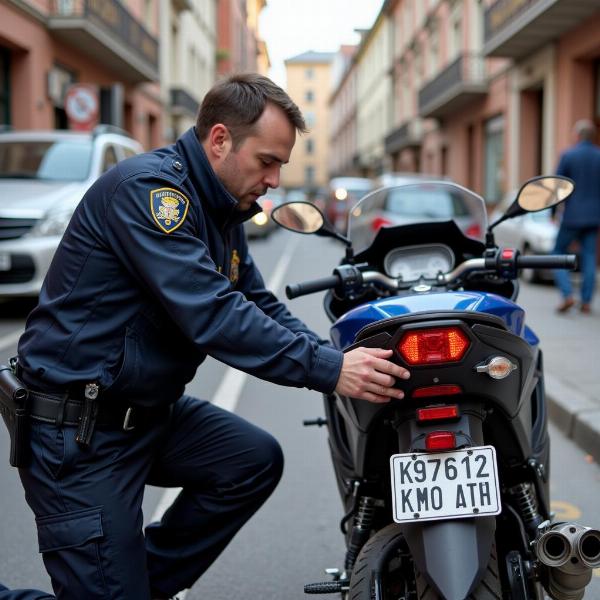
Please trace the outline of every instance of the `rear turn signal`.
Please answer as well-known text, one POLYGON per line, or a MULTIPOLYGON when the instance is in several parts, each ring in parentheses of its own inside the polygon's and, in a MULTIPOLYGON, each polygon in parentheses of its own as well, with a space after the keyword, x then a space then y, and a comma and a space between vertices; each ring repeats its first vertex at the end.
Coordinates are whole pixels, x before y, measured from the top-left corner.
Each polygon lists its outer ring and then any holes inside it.
POLYGON ((452 432, 444 431, 430 432, 426 435, 425 444, 426 450, 431 451, 448 450, 456 448, 456 435, 452 432))
POLYGON ((446 327, 412 331, 404 334, 397 347, 398 350, 406 362, 412 365, 424 365, 460 361, 471 344, 464 331, 457 327, 446 327))

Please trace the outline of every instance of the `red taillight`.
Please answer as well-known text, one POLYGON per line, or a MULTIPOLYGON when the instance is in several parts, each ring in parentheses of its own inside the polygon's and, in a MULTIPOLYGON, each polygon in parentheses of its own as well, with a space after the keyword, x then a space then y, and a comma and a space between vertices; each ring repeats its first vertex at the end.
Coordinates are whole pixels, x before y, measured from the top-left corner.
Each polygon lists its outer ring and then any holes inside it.
POLYGON ((450 327, 446 328, 436 328, 406 332, 396 347, 406 362, 412 365, 421 365, 460 361, 470 345, 470 341, 464 332, 459 327, 450 327))
POLYGON ((477 239, 481 237, 481 228, 479 224, 480 223, 472 223, 467 229, 465 233, 468 236, 473 238, 477 238, 477 239))
POLYGON ((427 433, 425 443, 426 450, 431 451, 448 450, 456 448, 456 437, 453 432, 441 431, 427 433))
POLYGON ((390 220, 380 217, 375 217, 371 223, 371 227, 373 231, 377 231, 383 227, 388 226, 392 224, 390 220))
MULTIPOLYGON (((442 385, 430 386, 419 388, 413 391, 412 396, 414 398, 422 398, 438 396, 445 396, 461 394, 462 390, 460 386, 452 384, 444 384, 442 385)), ((429 409, 421 409, 425 411, 429 409)))
POLYGON ((457 405, 447 405, 443 406, 440 406, 417 409, 417 420, 420 422, 424 422, 450 419, 459 417, 459 410, 457 405))

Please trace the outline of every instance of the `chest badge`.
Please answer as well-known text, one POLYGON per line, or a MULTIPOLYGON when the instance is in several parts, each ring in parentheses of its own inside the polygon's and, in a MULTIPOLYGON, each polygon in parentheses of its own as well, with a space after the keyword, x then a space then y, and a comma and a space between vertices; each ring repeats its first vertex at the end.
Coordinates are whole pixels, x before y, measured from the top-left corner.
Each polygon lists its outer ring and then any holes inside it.
POLYGON ((230 271, 229 278, 232 284, 236 284, 239 278, 239 268, 240 258, 235 248, 232 252, 230 267, 230 271))
POLYGON ((161 188, 150 191, 150 208, 153 219, 162 231, 166 233, 170 233, 182 225, 186 218, 189 205, 189 200, 180 192, 172 188, 161 188))

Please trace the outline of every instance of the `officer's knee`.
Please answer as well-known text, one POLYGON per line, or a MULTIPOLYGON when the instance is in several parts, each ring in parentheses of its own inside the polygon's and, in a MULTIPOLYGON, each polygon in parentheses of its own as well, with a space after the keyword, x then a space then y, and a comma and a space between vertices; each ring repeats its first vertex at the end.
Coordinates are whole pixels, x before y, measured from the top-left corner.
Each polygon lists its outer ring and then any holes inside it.
POLYGON ((269 488, 269 493, 275 488, 282 476, 284 463, 284 458, 282 449, 278 441, 271 435, 266 432, 262 432, 263 434, 259 442, 255 448, 255 456, 257 471, 260 473, 265 485, 269 488))

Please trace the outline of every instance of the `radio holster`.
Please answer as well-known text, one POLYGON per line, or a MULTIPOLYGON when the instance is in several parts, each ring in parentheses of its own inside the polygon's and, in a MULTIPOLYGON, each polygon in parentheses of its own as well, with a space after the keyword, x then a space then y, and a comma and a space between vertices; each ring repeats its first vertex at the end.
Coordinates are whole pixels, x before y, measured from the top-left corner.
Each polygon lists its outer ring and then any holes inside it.
POLYGON ((29 463, 30 444, 29 435, 28 398, 28 391, 24 384, 17 378, 12 368, 4 365, 0 365, 0 412, 7 427, 10 439, 10 454, 9 461, 11 466, 20 468, 27 467, 29 463))

